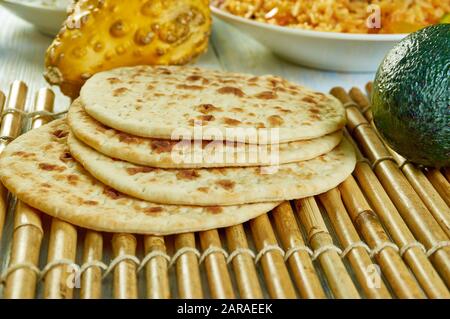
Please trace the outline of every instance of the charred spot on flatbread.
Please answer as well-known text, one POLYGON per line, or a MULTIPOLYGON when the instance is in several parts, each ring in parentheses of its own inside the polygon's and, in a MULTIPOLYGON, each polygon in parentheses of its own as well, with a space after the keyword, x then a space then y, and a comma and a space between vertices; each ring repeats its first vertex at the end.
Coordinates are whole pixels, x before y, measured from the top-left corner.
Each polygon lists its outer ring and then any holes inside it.
POLYGON ((194 180, 200 177, 200 175, 197 170, 191 169, 181 169, 176 175, 177 178, 183 180, 194 180))
POLYGON ((225 179, 223 179, 215 182, 216 184, 217 185, 226 190, 230 191, 234 189, 236 183, 233 181, 225 179))
POLYGON ((204 114, 209 114, 209 113, 221 111, 221 109, 217 107, 212 104, 201 104, 196 107, 196 109, 197 111, 204 114))
POLYGON ((171 152, 174 146, 174 142, 173 141, 163 140, 151 140, 150 142, 150 146, 152 150, 158 154, 164 153, 171 152))
POLYGON ((209 207, 205 207, 204 210, 209 213, 214 214, 218 214, 223 212, 223 207, 219 206, 207 206, 209 207))
POLYGON ((221 94, 227 94, 234 95, 240 97, 244 97, 245 95, 245 93, 240 89, 235 87, 229 86, 225 86, 227 87, 222 87, 217 90, 218 93, 221 94))
POLYGON ((106 186, 105 186, 103 190, 103 194, 112 199, 118 199, 122 197, 123 195, 118 191, 110 187, 106 186))
POLYGON ((155 170, 155 168, 144 166, 139 166, 137 167, 130 167, 126 168, 127 173, 132 176, 141 173, 147 173, 151 172, 155 170))
POLYGON ((39 169, 46 171, 54 171, 61 172, 65 170, 66 168, 62 166, 54 165, 56 164, 43 163, 39 163, 38 165, 39 169))

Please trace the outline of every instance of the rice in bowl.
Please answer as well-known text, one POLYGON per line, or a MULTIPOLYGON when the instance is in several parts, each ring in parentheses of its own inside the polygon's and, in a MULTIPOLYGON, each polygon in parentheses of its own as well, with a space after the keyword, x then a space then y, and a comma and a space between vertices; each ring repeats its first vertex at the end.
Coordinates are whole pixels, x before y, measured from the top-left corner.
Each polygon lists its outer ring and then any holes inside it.
POLYGON ((233 14, 261 22, 277 25, 312 30, 332 32, 353 33, 406 33, 413 32, 428 25, 439 23, 450 11, 450 2, 441 0, 214 0, 214 5, 233 14))

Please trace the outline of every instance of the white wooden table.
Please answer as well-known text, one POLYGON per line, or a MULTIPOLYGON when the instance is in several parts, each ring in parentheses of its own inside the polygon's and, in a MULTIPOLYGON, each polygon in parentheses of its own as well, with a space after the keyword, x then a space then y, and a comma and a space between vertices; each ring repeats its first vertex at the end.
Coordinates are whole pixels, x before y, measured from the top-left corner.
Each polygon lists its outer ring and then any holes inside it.
MULTIPOLYGON (((207 53, 198 59, 197 64, 207 67, 242 72, 252 73, 257 75, 270 73, 281 76, 305 86, 325 92, 335 86, 341 86, 348 88, 355 86, 362 86, 367 82, 373 79, 374 73, 367 73, 361 74, 325 72, 297 66, 279 59, 257 42, 241 33, 236 29, 219 21, 215 21, 209 49, 207 53)), ((1 25, 0 32, 0 90, 7 94, 10 83, 15 80, 21 80, 28 84, 29 90, 27 107, 30 107, 36 91, 42 87, 48 86, 43 77, 45 51, 51 42, 51 38, 41 34, 29 24, 14 16, 0 6, 0 21, 1 25)), ((66 110, 70 101, 55 88, 56 93, 56 111, 66 110)))

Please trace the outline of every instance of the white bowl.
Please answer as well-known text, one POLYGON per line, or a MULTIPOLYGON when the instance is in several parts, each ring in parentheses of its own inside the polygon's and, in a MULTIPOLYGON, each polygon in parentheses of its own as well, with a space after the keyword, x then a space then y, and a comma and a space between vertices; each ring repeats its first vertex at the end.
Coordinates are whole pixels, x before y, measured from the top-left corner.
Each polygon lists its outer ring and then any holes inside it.
POLYGON ((354 34, 314 31, 273 25, 244 18, 228 13, 211 5, 212 14, 216 17, 236 27, 241 31, 253 37, 271 50, 277 55, 291 62, 318 69, 349 72, 372 72, 376 71, 383 58, 392 47, 408 34, 354 34))
POLYGON ((0 4, 9 10, 10 12, 34 25, 40 32, 50 36, 55 36, 59 31, 66 17, 67 13, 66 8, 58 8, 47 6, 43 6, 33 3, 27 3, 20 1, 0 1, 0 4))

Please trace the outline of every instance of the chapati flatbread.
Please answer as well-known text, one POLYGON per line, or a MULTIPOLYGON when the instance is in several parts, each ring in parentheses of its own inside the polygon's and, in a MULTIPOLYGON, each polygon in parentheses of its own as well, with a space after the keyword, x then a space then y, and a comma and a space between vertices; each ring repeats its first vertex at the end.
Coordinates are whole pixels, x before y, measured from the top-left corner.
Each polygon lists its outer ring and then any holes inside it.
POLYGON ((162 235, 218 228, 241 223, 269 211, 279 203, 273 203, 220 207, 206 207, 162 205, 136 199, 116 191, 96 180, 71 157, 66 143, 68 128, 64 120, 56 120, 49 124, 25 134, 18 138, 5 149, 0 158, 0 177, 5 186, 22 201, 50 215, 76 225, 100 231, 136 233, 162 235))
POLYGON ((80 163, 94 176, 107 185, 129 195, 154 202, 170 204, 203 205, 230 205, 288 200, 317 195, 335 187, 351 174, 355 165, 355 156, 353 147, 345 138, 340 145, 330 152, 308 161, 279 165, 277 171, 273 171, 276 167, 211 168, 197 169, 164 169, 141 166, 124 161, 110 158, 96 151, 78 140, 73 134, 69 134, 68 143, 71 154, 80 163))
POLYGON ((343 134, 341 130, 315 139, 292 142, 273 145, 262 145, 258 146, 240 143, 232 143, 200 142, 199 143, 191 142, 182 145, 179 140, 166 140, 141 137, 118 131, 102 124, 87 114, 80 100, 76 100, 70 107, 68 115, 68 122, 71 130, 79 140, 105 155, 137 164, 165 168, 190 168, 213 167, 249 166, 270 165, 275 159, 279 164, 308 160, 329 152, 341 142, 343 134))
MULTIPOLYGON (((139 66, 120 68, 95 74, 85 84, 81 90, 80 97, 87 113, 103 124, 123 132, 144 137, 171 139, 175 133, 194 135, 194 125, 203 127, 203 136, 207 136, 212 131, 220 133, 223 140, 228 140, 264 144, 272 142, 260 138, 260 132, 278 134, 278 143, 317 138, 335 132, 345 125, 345 110, 341 103, 331 95, 315 92, 275 76, 256 76, 189 67, 169 66, 161 67, 139 66)), ((205 137, 199 139, 211 139, 205 137)))

